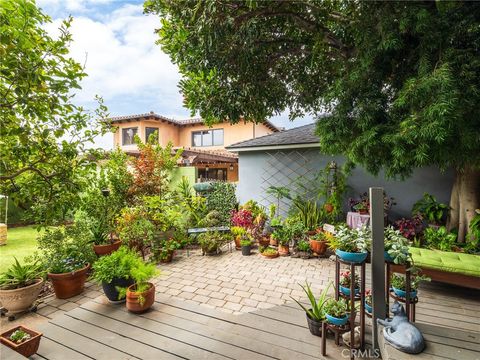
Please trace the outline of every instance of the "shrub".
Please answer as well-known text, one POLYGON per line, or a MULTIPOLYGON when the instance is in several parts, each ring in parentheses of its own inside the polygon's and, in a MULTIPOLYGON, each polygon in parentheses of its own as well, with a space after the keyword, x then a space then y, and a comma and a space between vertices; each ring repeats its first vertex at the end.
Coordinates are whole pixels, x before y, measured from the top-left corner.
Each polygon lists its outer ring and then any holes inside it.
POLYGON ((442 251, 451 251, 456 242, 457 236, 453 233, 449 233, 445 226, 443 226, 437 229, 429 227, 425 229, 424 234, 424 238, 426 248, 441 250, 442 251))
POLYGON ((304 240, 300 240, 297 245, 297 249, 300 251, 305 252, 309 252, 310 250, 310 246, 309 242, 304 240))
POLYGON ((230 218, 232 210, 236 209, 238 204, 235 192, 236 188, 234 184, 225 182, 213 182, 211 186, 211 191, 208 192, 207 196, 206 205, 208 212, 216 210, 220 213, 221 224, 228 226, 230 222, 230 218))
POLYGON ((213 232, 208 232, 198 235, 198 242, 203 252, 208 254, 216 252, 224 245, 228 243, 232 240, 231 234, 226 234, 215 231, 213 232))
POLYGON ((431 224, 441 224, 447 213, 449 209, 450 209, 448 205, 438 202, 434 196, 428 193, 424 193, 423 198, 418 201, 413 205, 412 210, 412 214, 419 214, 431 224))
POLYGON ((138 267, 141 260, 135 253, 126 246, 122 246, 116 251, 109 255, 104 256, 97 260, 93 266, 94 273, 92 279, 99 283, 110 283, 115 278, 120 278, 127 279, 132 277, 131 273, 134 268, 138 267))

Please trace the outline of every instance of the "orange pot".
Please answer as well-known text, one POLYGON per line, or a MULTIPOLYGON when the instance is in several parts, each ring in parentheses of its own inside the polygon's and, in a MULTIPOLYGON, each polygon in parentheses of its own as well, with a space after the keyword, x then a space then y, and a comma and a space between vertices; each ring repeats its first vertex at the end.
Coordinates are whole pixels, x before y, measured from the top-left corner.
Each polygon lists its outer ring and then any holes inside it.
POLYGON ((128 287, 126 294, 126 306, 129 311, 135 313, 142 313, 146 311, 153 305, 155 298, 155 286, 149 282, 148 284, 148 288, 146 291, 139 293, 135 291, 136 287, 135 284, 128 287))
POLYGON ((334 208, 332 204, 328 203, 327 202, 324 206, 325 211, 328 213, 329 213, 333 212, 334 208))
POLYGON ((122 241, 118 240, 110 244, 102 245, 93 245, 94 252, 95 252, 97 256, 101 256, 108 255, 112 253, 117 250, 121 246, 121 242, 122 241))
POLYGON ((278 248, 278 252, 280 256, 288 256, 289 254, 289 246, 279 245, 278 248))
POLYGON ((242 236, 238 235, 234 238, 235 246, 236 250, 240 250, 241 248, 241 237, 242 236))
POLYGON ((34 355, 38 350, 42 334, 42 333, 32 330, 21 325, 19 325, 5 332, 0 335, 0 339, 1 343, 9 347, 18 353, 28 358, 34 355), (22 330, 27 333, 31 336, 31 338, 19 344, 14 342, 9 339, 11 334, 17 330, 22 330))
POLYGON ((310 239, 310 247, 312 251, 313 252, 318 255, 322 255, 325 254, 327 247, 327 242, 325 241, 320 241, 312 239, 310 239))
POLYGON ((52 283, 57 298, 62 299, 66 299, 77 295, 83 292, 88 270, 90 269, 90 264, 88 264, 83 268, 70 273, 66 273, 58 274, 49 273, 48 276, 52 283))

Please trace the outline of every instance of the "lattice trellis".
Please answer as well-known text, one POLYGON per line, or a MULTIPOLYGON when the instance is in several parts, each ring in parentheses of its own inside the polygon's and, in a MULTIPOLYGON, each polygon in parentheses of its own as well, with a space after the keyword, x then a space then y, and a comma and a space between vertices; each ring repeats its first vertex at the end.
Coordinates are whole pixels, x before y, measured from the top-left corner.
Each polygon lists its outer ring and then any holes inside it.
MULTIPOLYGON (((270 186, 283 186, 289 188, 292 195, 299 191, 298 181, 301 181, 305 187, 314 189, 316 186, 315 182, 316 170, 312 163, 318 153, 318 149, 313 150, 304 150, 278 151, 266 153, 268 157, 261 179, 261 197, 260 202, 266 206, 272 203, 276 203, 276 199, 271 195, 267 194, 266 191, 270 186)), ((291 201, 287 199, 282 199, 280 203, 280 211, 284 214, 289 209, 291 201)))

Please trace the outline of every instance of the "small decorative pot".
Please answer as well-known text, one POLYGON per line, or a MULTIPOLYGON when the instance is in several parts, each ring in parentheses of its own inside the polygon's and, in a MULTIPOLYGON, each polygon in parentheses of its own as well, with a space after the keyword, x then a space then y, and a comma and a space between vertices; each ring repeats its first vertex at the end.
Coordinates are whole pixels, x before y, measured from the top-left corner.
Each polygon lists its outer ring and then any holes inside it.
MULTIPOLYGON (((403 298, 406 298, 406 291, 393 287, 392 288, 396 296, 403 298)), ((410 290, 410 299, 412 299, 416 297, 417 296, 417 292, 416 290, 412 290, 411 292, 410 290)))
POLYGON ((32 330, 23 326, 19 325, 1 334, 0 335, 0 339, 1 343, 9 347, 18 353, 28 358, 34 355, 38 350, 42 334, 42 333, 32 330), (18 344, 10 340, 10 335, 17 330, 21 330, 29 334, 31 338, 22 342, 18 344))
POLYGON ((102 245, 93 245, 93 248, 96 255, 100 257, 101 256, 109 255, 110 254, 117 250, 121 246, 121 242, 122 241, 118 240, 110 244, 102 245))
POLYGON ((133 279, 117 278, 115 278, 109 283, 102 282, 102 287, 105 294, 109 301, 109 302, 114 303, 121 303, 125 302, 125 299, 119 299, 119 292, 117 289, 117 287, 123 288, 127 288, 135 283, 133 279))
POLYGON ((245 256, 249 256, 251 253, 251 245, 246 245, 248 246, 241 246, 242 255, 245 256))
POLYGON ((311 251, 318 255, 324 255, 327 249, 327 242, 325 241, 320 241, 312 239, 309 240, 311 251))
POLYGON ((388 252, 389 251, 384 251, 384 257, 385 261, 390 262, 394 262, 394 260, 388 252))
POLYGON ((88 264, 83 268, 70 273, 66 273, 58 274, 49 273, 48 276, 52 282, 53 287, 57 298, 62 299, 66 299, 77 295, 83 292, 88 270, 90 269, 90 264, 88 264))
POLYGON ((280 256, 288 256, 289 254, 289 246, 287 245, 280 245, 279 243, 278 248, 278 252, 280 256))
POLYGON ((279 253, 277 252, 273 254, 260 253, 263 254, 261 255, 267 258, 274 259, 272 258, 277 258, 279 255, 279 253))
POLYGON ((334 208, 334 206, 330 203, 325 203, 324 208, 327 213, 329 213, 333 212, 334 208))
POLYGON ((308 314, 309 313, 306 313, 307 323, 310 331, 312 335, 318 336, 322 336, 322 321, 314 320, 316 319, 311 319, 308 314))
POLYGON ((327 321, 332 324, 337 326, 341 326, 345 325, 348 321, 349 317, 346 314, 343 318, 339 318, 326 314, 327 321))
POLYGON ((128 311, 135 313, 141 313, 145 312, 153 305, 155 297, 155 286, 149 282, 147 290, 141 293, 135 292, 136 286, 135 284, 128 287, 126 295, 126 306, 128 311))
POLYGON ((264 247, 268 247, 266 246, 270 245, 270 239, 267 237, 262 237, 258 239, 259 245, 264 247))
POLYGON ((11 315, 24 312, 30 308, 37 298, 41 290, 44 283, 44 279, 38 278, 35 283, 28 286, 16 289, 6 290, 0 290, 0 303, 2 307, 8 310, 8 315, 11 315))
POLYGON ((368 252, 355 252, 357 253, 349 252, 342 251, 338 249, 336 251, 336 255, 342 260, 347 262, 358 263, 362 263, 367 258, 368 252))
MULTIPOLYGON (((350 288, 348 287, 344 287, 340 285, 339 284, 340 291, 345 295, 350 296, 350 288)), ((355 288, 354 292, 356 296, 358 293, 359 295, 360 290, 359 288, 355 288)))
POLYGON ((278 246, 278 240, 274 239, 275 238, 270 238, 269 244, 272 246, 278 246))
POLYGON ((365 310, 369 313, 371 314, 373 310, 371 306, 365 302, 364 305, 365 310))

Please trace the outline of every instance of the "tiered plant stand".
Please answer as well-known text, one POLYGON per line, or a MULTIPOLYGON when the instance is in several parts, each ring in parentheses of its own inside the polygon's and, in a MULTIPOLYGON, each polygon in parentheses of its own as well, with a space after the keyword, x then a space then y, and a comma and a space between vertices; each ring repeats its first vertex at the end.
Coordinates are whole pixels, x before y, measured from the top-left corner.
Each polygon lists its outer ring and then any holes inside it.
MULTIPOLYGON (((355 346, 355 323, 356 315, 355 302, 360 300, 360 309, 359 313, 360 327, 360 343, 359 348, 364 350, 365 342, 365 311, 364 307, 365 297, 365 283, 366 279, 365 272, 365 267, 366 261, 359 263, 349 262, 342 260, 336 255, 335 276, 335 299, 337 300, 342 297, 350 302, 350 315, 349 322, 343 326, 338 326, 324 322, 322 325, 322 346, 321 348, 322 356, 326 356, 326 339, 328 331, 334 332, 336 345, 339 345, 339 339, 340 335, 345 333, 350 332, 350 350, 355 346), (348 265, 352 280, 350 286, 350 295, 346 295, 340 292, 339 286, 341 265, 348 265), (355 294, 355 273, 356 267, 360 267, 360 290, 359 294, 355 294)), ((350 359, 354 359, 354 355, 352 351, 350 353, 350 359)))
POLYGON ((410 294, 411 290, 411 277, 410 264, 398 265, 388 261, 385 261, 386 266, 385 293, 390 295, 386 297, 387 313, 387 317, 389 317, 389 308, 390 310, 389 301, 390 297, 399 302, 405 304, 405 310, 408 320, 415 323, 415 313, 416 303, 419 301, 417 296, 411 298, 410 294), (391 274, 398 271, 394 269, 401 269, 400 273, 405 273, 406 287, 406 297, 404 298, 397 296, 391 288, 390 282, 391 274))

